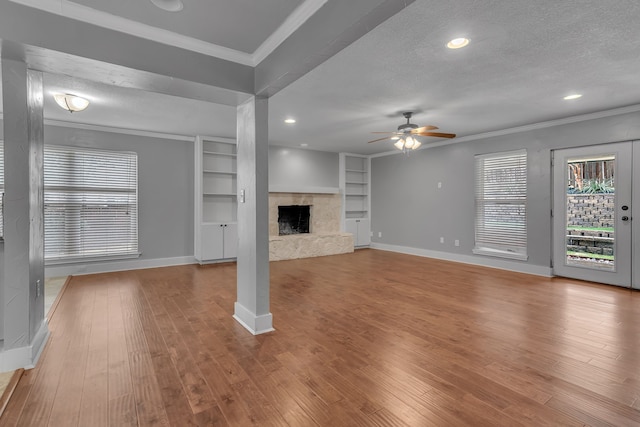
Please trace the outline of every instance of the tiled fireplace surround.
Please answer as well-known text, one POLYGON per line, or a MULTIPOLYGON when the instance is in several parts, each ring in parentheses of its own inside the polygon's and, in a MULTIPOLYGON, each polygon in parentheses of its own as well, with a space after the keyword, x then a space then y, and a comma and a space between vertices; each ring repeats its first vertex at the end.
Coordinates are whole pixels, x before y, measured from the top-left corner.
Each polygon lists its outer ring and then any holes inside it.
POLYGON ((271 261, 339 254, 353 252, 354 248, 353 236, 349 233, 340 232, 341 200, 340 194, 300 193, 290 193, 270 192, 269 197, 269 225, 270 257, 271 261), (293 205, 311 205, 310 233, 279 236, 278 221, 278 206, 290 206, 293 205))

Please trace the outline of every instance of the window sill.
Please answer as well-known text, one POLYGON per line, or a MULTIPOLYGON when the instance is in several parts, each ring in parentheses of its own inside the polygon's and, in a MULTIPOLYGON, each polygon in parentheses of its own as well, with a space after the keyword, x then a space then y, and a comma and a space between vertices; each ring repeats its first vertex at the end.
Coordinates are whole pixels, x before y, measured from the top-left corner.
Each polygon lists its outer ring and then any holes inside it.
POLYGON ((92 262, 100 262, 121 260, 130 259, 135 259, 140 257, 141 253, 137 252, 138 253, 112 255, 78 257, 72 258, 63 258, 45 259, 45 266, 71 264, 85 263, 92 262))
POLYGON ((525 261, 528 260, 528 255, 526 254, 519 253, 506 250, 489 248, 474 248, 472 251, 474 254, 488 256, 510 259, 525 261))

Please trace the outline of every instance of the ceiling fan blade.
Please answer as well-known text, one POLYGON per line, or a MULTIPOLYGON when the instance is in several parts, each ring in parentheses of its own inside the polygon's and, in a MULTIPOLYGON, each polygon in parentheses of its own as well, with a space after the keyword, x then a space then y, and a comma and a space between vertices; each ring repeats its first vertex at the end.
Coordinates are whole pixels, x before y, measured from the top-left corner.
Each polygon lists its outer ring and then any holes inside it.
POLYGON ((381 138, 370 141, 367 142, 369 143, 377 142, 379 141, 386 140, 391 138, 391 136, 386 137, 382 138, 381 138))
POLYGON ((410 132, 413 134, 420 134, 420 133, 432 130, 434 130, 438 129, 438 127, 430 125, 426 126, 425 126, 414 129, 410 132))
POLYGON ((448 133, 434 132, 420 132, 422 133, 417 133, 417 135, 424 136, 438 137, 445 138, 453 138, 457 135, 455 134, 448 133))

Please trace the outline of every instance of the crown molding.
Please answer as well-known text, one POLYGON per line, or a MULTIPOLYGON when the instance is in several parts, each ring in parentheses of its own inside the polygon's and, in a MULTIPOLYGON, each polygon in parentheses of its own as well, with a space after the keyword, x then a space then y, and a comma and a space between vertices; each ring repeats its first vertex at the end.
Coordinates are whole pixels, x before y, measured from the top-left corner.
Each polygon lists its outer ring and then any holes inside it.
MULTIPOLYGON (((193 142, 195 138, 193 136, 172 134, 150 131, 131 129, 82 123, 70 122, 60 120, 48 119, 44 119, 44 124, 48 126, 52 126, 76 129, 96 131, 129 135, 148 137, 152 138, 173 140, 189 142, 193 142)), ((0 119, 2 119, 2 115, 0 113, 0 119)))
POLYGON ((241 64, 254 67, 271 53, 310 17, 328 1, 326 0, 307 0, 297 7, 275 32, 271 34, 255 52, 251 54, 228 48, 124 18, 104 12, 66 0, 8 0, 12 2, 58 15, 153 41, 241 64))
POLYGON ((58 15, 92 24, 98 26, 154 41, 167 45, 177 47, 245 65, 253 66, 253 60, 250 54, 227 48, 158 28, 103 12, 65 0, 10 0, 10 1, 58 15))
MULTIPOLYGON (((442 141, 430 144, 425 144, 416 151, 465 142, 483 139, 536 130, 557 126, 602 118, 631 113, 640 111, 640 104, 635 104, 629 106, 579 115, 563 118, 510 128, 465 136, 450 140, 442 141)), ((381 157, 403 153, 398 150, 375 154, 369 156, 372 158, 381 157)))

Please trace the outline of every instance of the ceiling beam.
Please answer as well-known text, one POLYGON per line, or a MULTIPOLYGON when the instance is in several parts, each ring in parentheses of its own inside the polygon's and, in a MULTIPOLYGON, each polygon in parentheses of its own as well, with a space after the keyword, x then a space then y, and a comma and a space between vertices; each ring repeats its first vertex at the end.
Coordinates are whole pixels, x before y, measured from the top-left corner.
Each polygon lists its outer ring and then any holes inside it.
POLYGON ((21 46, 23 59, 30 68, 46 72, 68 75, 96 81, 103 83, 182 96, 235 106, 247 98, 241 94, 254 94, 254 71, 252 67, 107 29, 8 1, 1 1, 0 6, 0 37, 3 41, 3 52, 8 49, 7 40, 14 45, 11 49, 15 55, 16 46, 21 46))
POLYGON ((257 95, 270 97, 336 54, 382 23, 414 2, 416 0, 329 0, 288 38, 255 68, 255 90, 257 95))

